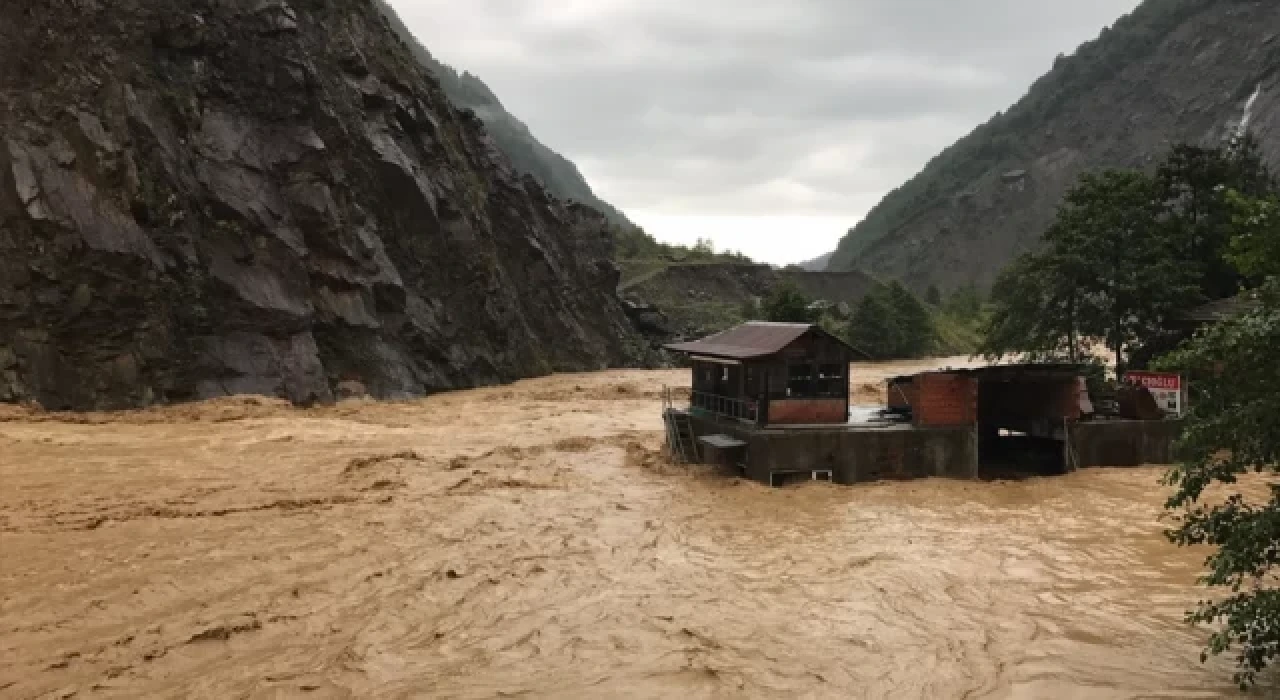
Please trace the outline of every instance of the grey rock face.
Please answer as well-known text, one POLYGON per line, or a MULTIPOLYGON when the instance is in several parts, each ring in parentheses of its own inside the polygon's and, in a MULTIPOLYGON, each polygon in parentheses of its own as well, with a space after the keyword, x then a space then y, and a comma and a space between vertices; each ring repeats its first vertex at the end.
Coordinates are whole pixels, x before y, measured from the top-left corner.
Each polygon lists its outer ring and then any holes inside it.
POLYGON ((988 288, 1006 264, 1023 253, 1037 248, 1065 193, 1082 173, 1110 168, 1155 169, 1176 142, 1215 147, 1236 130, 1252 98, 1250 128, 1269 164, 1280 166, 1280 45, 1273 40, 1280 21, 1280 2, 1197 0, 1145 0, 1134 12, 1065 58, 1034 84, 1024 98, 938 155, 920 173, 885 197, 840 243, 829 269, 865 269, 883 277, 900 279, 922 294, 933 284, 945 292, 970 283, 988 288))
POLYGON ((0 401, 37 400, 49 408, 111 408, 249 392, 281 396, 300 403, 331 401, 336 394, 402 397, 547 373, 642 364, 650 360, 614 294, 618 272, 610 262, 609 227, 601 213, 551 198, 533 179, 519 177, 477 121, 453 109, 436 81, 395 38, 376 8, 362 0, 292 3, 274 0, 127 0, 33 9, 25 2, 0 5, 0 401))

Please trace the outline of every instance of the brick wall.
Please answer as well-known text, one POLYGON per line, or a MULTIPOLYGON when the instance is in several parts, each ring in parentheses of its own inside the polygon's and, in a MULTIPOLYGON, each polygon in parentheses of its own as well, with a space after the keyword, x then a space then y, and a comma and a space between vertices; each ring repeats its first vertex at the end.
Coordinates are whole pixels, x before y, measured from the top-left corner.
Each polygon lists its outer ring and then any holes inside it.
POLYGON ((977 418, 977 381, 964 376, 947 374, 924 374, 916 378, 917 395, 913 413, 915 425, 935 427, 973 425, 977 418))
POLYGON ((771 400, 768 405, 768 423, 772 425, 796 425, 841 424, 847 423, 846 400, 842 399, 807 399, 771 400))

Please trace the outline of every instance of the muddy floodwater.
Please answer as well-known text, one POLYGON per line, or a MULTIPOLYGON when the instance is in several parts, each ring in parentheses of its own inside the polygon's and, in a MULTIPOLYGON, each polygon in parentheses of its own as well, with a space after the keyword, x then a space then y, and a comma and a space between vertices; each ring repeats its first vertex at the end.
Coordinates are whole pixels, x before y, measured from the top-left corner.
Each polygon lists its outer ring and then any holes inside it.
MULTIPOLYGON (((405 403, 350 402, 302 411, 268 399, 241 398, 129 413, 56 416, 0 407, 0 698, 576 697, 581 698, 1204 698, 1231 696, 1229 660, 1198 661, 1205 631, 1187 628, 1182 615, 1202 594, 1193 584, 1206 552, 1175 549, 1161 537, 1162 469, 1088 470, 1063 477, 990 483, 937 480, 855 486, 814 485, 780 490, 667 464, 661 453, 660 391, 664 384, 687 386, 687 372, 635 371, 553 377, 405 403)), ((859 367, 854 379, 859 399, 876 399, 879 379, 919 366, 859 367)))

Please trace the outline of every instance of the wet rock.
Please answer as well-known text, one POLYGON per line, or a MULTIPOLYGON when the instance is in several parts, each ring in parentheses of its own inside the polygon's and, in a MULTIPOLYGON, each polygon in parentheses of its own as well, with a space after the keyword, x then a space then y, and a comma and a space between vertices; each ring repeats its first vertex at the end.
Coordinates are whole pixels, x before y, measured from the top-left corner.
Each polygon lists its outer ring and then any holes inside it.
POLYGON ((261 0, 254 11, 259 20, 259 32, 266 35, 273 35, 296 32, 298 28, 297 13, 288 3, 281 0, 261 0))
POLYGON ((354 380, 346 380, 337 383, 335 394, 338 399, 351 399, 368 397, 369 393, 366 386, 361 382, 354 380))
POLYGON ((82 313, 88 308, 92 301, 92 289, 87 283, 80 283, 75 289, 66 305, 66 315, 69 317, 75 317, 82 313))
POLYGON ((17 65, 33 54, 66 57, 58 66, 0 73, 0 92, 14 96, 0 115, 0 362, 0 400, 38 400, 49 408, 108 408, 245 393, 281 396, 300 403, 325 402, 356 391, 329 378, 360 377, 360 392, 379 397, 402 397, 553 372, 649 362, 612 289, 618 271, 609 262, 609 224, 597 211, 556 201, 532 179, 518 177, 475 118, 459 118, 432 77, 392 35, 372 4, 360 0, 299 4, 276 0, 186 4, 124 0, 112 4, 112 32, 88 14, 35 9, 30 17, 16 3, 0 3, 0 65, 17 65), (126 79, 101 71, 103 56, 131 68, 126 79))

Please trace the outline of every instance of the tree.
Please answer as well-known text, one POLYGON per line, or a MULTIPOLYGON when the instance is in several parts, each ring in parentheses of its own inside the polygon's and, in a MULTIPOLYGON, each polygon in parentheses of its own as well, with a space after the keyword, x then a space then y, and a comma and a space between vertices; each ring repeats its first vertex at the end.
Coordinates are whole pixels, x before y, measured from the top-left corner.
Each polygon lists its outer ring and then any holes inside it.
POLYGON ((1178 249, 1168 239, 1154 181, 1139 172, 1112 170, 1085 175, 1067 195, 1051 228, 1044 234, 1045 250, 1022 257, 1002 278, 992 293, 995 306, 983 354, 998 356, 1022 352, 1049 357, 1061 353, 1076 361, 1087 338, 1103 338, 1117 357, 1117 371, 1123 371, 1127 350, 1159 330, 1164 316, 1185 305, 1194 292, 1188 268, 1179 264, 1178 249))
POLYGON ((893 319, 897 328, 897 344, 893 351, 894 358, 907 358, 924 356, 931 352, 936 342, 936 330, 931 316, 927 308, 895 279, 885 291, 886 299, 893 314, 893 319))
POLYGON ((1268 276, 1280 274, 1280 227, 1280 197, 1272 195, 1264 199, 1252 198, 1231 190, 1227 196, 1232 212, 1232 220, 1237 232, 1228 247, 1225 257, 1239 273, 1244 282, 1262 283, 1268 276))
POLYGON ((1211 501, 1206 491, 1214 483, 1231 487, 1246 473, 1280 474, 1280 375, 1276 363, 1280 339, 1280 220, 1275 199, 1259 200, 1233 192, 1229 196, 1235 230, 1228 255, 1242 278, 1264 279, 1255 293, 1257 307, 1205 330, 1156 365, 1162 369, 1182 371, 1192 377, 1193 398, 1177 448, 1182 463, 1170 471, 1166 481, 1176 488, 1166 507, 1178 511, 1177 526, 1166 535, 1178 545, 1209 545, 1218 548, 1206 561, 1208 572, 1200 580, 1208 587, 1230 589, 1226 598, 1202 602, 1188 617, 1191 622, 1216 625, 1202 659, 1235 649, 1237 665, 1236 681, 1244 688, 1253 683, 1258 673, 1280 654, 1280 591, 1276 587, 1275 569, 1280 563, 1280 488, 1274 486, 1247 495, 1236 489, 1220 500, 1211 501))
POLYGON ((1194 395, 1178 447, 1182 463, 1171 471, 1166 481, 1177 489, 1166 506, 1180 511, 1177 527, 1168 532, 1169 539, 1180 545, 1210 545, 1218 548, 1206 561, 1208 573, 1200 579, 1205 586, 1229 589, 1227 598, 1203 602, 1188 616, 1192 622, 1222 625, 1210 635, 1205 657, 1236 649, 1238 669, 1235 680, 1243 686, 1253 683, 1258 672, 1280 653, 1280 591, 1275 588, 1274 568, 1280 561, 1280 489, 1270 487, 1265 498, 1251 498, 1238 491, 1215 503, 1205 503, 1206 490, 1212 483, 1235 484, 1240 476, 1250 472, 1280 473, 1280 376, 1275 363, 1280 341, 1280 286, 1272 282, 1261 295, 1261 308, 1213 327, 1159 363, 1160 367, 1192 374, 1194 395))
POLYGON ((1225 253, 1234 235, 1234 206, 1228 198, 1229 191, 1249 199, 1263 197, 1274 191, 1275 181, 1262 159, 1256 140, 1248 134, 1223 147, 1210 149, 1183 144, 1174 147, 1158 171, 1155 179, 1158 197, 1169 216, 1168 236, 1178 250, 1178 256, 1189 269, 1204 299, 1220 299, 1235 295, 1242 281, 1241 274, 1226 258, 1225 253))
POLYGON ((859 304, 850 323, 848 338, 849 344, 872 359, 893 359, 899 345, 899 329, 895 321, 892 308, 883 294, 874 292, 864 298, 859 304))
POLYGON ((809 307, 812 302, 790 281, 783 281, 777 285, 766 299, 761 303, 761 313, 765 320, 776 322, 807 323, 812 323, 814 319, 809 307))
POLYGON ((942 306, 942 300, 941 293, 937 286, 933 284, 931 284, 926 291, 925 300, 929 305, 936 308, 942 306))
POLYGON ((1084 295, 1082 284, 1086 278, 1082 262, 1075 255, 1056 255, 1045 253, 1025 255, 1018 259, 998 277, 992 289, 993 313, 984 325, 979 353, 991 359, 1013 354, 1024 354, 1033 360, 1066 360, 1077 363, 1086 351, 1081 333, 1080 312, 1084 295))

